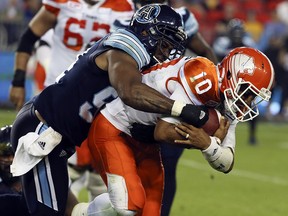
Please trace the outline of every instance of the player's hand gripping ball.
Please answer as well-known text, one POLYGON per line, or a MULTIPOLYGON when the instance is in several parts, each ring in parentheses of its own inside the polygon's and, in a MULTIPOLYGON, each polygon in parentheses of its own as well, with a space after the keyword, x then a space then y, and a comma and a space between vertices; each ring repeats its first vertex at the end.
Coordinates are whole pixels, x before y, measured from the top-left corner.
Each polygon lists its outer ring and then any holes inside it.
POLYGON ((214 135, 214 134, 219 127, 220 125, 220 121, 221 115, 219 111, 213 108, 209 108, 209 118, 205 124, 202 127, 206 133, 207 133, 211 136, 214 135))

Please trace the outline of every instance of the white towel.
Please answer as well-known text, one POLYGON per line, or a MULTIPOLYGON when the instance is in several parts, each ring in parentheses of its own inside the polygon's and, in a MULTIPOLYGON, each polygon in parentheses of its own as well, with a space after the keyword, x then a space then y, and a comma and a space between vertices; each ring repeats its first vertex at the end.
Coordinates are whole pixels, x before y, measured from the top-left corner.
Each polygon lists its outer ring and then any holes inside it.
POLYGON ((10 170, 13 176, 19 176, 25 174, 41 161, 41 159, 50 153, 61 141, 62 137, 59 133, 55 131, 50 127, 40 134, 34 132, 30 132, 23 136, 18 140, 18 145, 14 157, 13 161, 10 167, 10 170))

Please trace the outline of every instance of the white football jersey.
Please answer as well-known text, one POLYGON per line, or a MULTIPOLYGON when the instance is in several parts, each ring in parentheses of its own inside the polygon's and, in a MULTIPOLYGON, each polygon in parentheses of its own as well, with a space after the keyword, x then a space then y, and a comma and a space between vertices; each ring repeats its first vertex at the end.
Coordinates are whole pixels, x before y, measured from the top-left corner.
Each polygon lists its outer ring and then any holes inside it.
MULTIPOLYGON (((210 103, 214 101, 219 103, 220 99, 219 94, 219 89, 218 76, 216 71, 216 67, 212 62, 205 58, 201 57, 191 58, 183 57, 164 63, 155 65, 150 69, 143 71, 142 82, 153 88, 165 96, 174 100, 181 101, 188 104, 194 104, 198 105, 210 103), (189 72, 184 74, 184 70, 190 71, 189 72), (209 62, 205 66, 203 62, 209 62)), ((106 105, 106 106, 101 112, 109 122, 113 124, 118 129, 129 135, 131 135, 129 128, 135 122, 147 125, 157 124, 158 117, 159 118, 170 123, 175 123, 181 120, 178 118, 167 116, 163 116, 159 114, 145 112, 133 109, 133 108, 123 103, 119 97, 114 100, 106 105)), ((237 122, 236 121, 231 123, 227 135, 221 146, 230 147, 234 150, 235 146, 235 130, 237 122)))
POLYGON ((124 19, 131 18, 134 12, 132 4, 129 0, 110 0, 100 1, 94 5, 89 5, 83 0, 43 0, 43 4, 47 10, 57 15, 57 23, 54 29, 52 50, 51 53, 51 63, 49 67, 45 82, 45 86, 47 86, 54 83, 57 76, 69 67, 76 59, 77 55, 83 52, 89 42, 98 40, 110 32, 110 27, 116 19, 124 19))

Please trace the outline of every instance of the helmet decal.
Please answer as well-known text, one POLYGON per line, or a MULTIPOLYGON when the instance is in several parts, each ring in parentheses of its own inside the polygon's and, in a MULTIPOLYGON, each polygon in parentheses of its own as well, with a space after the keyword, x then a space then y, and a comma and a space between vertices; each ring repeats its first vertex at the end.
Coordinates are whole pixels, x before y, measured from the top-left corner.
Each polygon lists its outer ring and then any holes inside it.
POLYGON ((236 64, 235 66, 236 68, 236 72, 237 70, 239 74, 240 72, 240 75, 245 73, 251 76, 253 75, 255 67, 254 58, 245 54, 236 54, 236 55, 232 57, 232 61, 238 63, 236 62, 241 62, 241 64, 239 65, 236 64))
POLYGON ((159 5, 155 5, 151 4, 153 5, 148 5, 143 7, 137 11, 136 19, 138 22, 143 24, 148 23, 152 21, 158 16, 161 10, 160 6, 159 5))

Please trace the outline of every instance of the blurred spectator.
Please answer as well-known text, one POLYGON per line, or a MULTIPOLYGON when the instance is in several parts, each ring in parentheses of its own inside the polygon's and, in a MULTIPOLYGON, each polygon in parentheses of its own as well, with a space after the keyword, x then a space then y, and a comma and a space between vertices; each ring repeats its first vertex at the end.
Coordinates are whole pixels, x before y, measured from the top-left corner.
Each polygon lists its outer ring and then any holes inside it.
POLYGON ((216 37, 213 43, 213 47, 214 51, 217 56, 219 61, 220 61, 224 58, 223 57, 227 55, 233 48, 241 46, 254 47, 256 46, 256 44, 249 34, 245 32, 243 22, 242 20, 235 18, 236 19, 231 19, 228 24, 225 28, 227 31, 222 33, 224 34, 217 37, 216 37))
POLYGON ((5 1, 1 3, 0 15, 0 19, 3 26, 4 27, 2 31, 1 36, 2 38, 2 33, 7 35, 7 42, 6 40, 7 46, 8 46, 12 45, 17 42, 18 38, 19 33, 20 35, 19 28, 19 24, 22 22, 23 18, 22 5, 20 0, 5 0, 5 1))
POLYGON ((34 16, 38 11, 42 5, 42 1, 40 0, 23 0, 24 4, 24 17, 26 22, 28 23, 34 16))
POLYGON ((276 5, 276 12, 278 17, 280 21, 284 23, 288 26, 288 1, 286 0, 287 1, 280 2, 280 3, 276 5))
MULTIPOLYGON (((258 44, 257 48, 264 52, 268 57, 273 65, 275 70, 275 85, 274 90, 280 90, 281 94, 279 103, 280 107, 279 115, 282 121, 285 114, 285 101, 287 97, 287 68, 285 62, 285 57, 287 52, 287 48, 288 42, 287 44, 286 39, 288 36, 288 20, 287 22, 288 14, 288 1, 283 1, 275 6, 275 9, 271 11, 271 21, 267 22, 264 29, 263 33, 258 44)), ((271 113, 267 113, 268 118, 271 113)))
POLYGON ((263 52, 268 48, 270 41, 271 38, 274 37, 278 37, 282 38, 286 35, 288 35, 288 29, 286 24, 280 20, 276 12, 276 10, 274 10, 270 12, 271 14, 271 20, 266 23, 264 27, 264 30, 262 34, 258 43, 257 44, 257 48, 263 52))
POLYGON ((247 11, 247 18, 245 24, 244 22, 244 26, 247 33, 248 32, 256 43, 258 42, 260 38, 264 28, 262 23, 256 19, 256 11, 252 10, 248 10, 250 11, 247 11))
POLYGON ((279 54, 279 62, 282 68, 283 68, 282 73, 278 80, 280 81, 279 85, 281 88, 280 110, 279 113, 281 118, 283 117, 286 119, 288 119, 288 108, 287 104, 288 98, 288 35, 284 40, 284 42, 280 49, 279 54))

